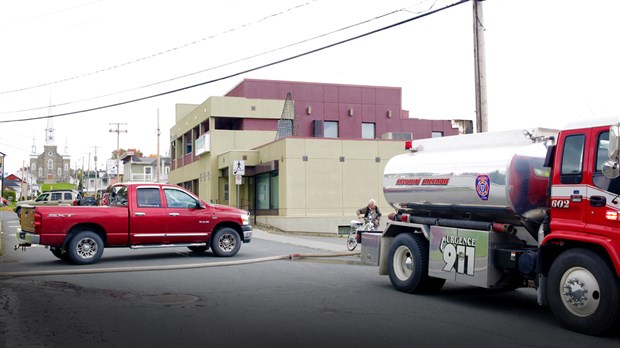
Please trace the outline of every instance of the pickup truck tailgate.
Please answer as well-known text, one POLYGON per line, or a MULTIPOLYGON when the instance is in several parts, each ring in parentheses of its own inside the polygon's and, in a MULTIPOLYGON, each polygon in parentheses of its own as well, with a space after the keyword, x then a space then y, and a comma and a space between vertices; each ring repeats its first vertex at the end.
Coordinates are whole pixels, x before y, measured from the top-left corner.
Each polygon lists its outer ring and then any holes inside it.
POLYGON ((22 231, 34 233, 35 231, 34 220, 35 206, 23 205, 20 214, 20 221, 21 229, 22 231))

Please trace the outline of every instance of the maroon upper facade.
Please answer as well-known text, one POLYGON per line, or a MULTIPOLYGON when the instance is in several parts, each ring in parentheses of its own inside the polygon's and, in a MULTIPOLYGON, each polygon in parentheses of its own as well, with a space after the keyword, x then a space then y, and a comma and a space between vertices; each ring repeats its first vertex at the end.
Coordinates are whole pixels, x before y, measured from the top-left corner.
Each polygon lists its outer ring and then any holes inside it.
MULTIPOLYGON (((374 137, 378 138, 387 133, 412 133, 413 139, 430 138, 434 132, 440 133, 444 136, 459 134, 458 128, 453 128, 451 120, 432 120, 408 118, 408 111, 402 109, 402 95, 400 87, 365 86, 266 80, 245 79, 225 96, 241 97, 253 99, 285 99, 290 92, 295 103, 295 114, 300 126, 300 136, 309 137, 316 137, 316 121, 337 122, 338 132, 338 138, 347 139, 362 139, 362 123, 374 125, 374 137)), ((272 128, 264 124, 252 125, 248 118, 243 126, 254 129, 263 129, 267 128, 276 129, 276 120, 272 128)))

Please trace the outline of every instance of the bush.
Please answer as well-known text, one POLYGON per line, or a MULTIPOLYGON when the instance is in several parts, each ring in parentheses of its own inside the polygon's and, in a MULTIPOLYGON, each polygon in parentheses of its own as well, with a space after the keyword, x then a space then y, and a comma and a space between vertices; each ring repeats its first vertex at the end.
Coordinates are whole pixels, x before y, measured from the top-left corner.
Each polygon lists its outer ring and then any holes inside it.
POLYGON ((6 199, 10 202, 14 202, 16 199, 16 192, 11 190, 3 190, 2 195, 2 197, 6 199))

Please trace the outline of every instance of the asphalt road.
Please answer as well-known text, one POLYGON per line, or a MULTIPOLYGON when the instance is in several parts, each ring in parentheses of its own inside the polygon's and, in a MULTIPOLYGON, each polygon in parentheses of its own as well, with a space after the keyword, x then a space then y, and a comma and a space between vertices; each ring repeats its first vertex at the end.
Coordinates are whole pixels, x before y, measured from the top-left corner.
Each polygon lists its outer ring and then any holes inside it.
MULTIPOLYGON (((55 260, 49 251, 42 248, 32 250, 6 253, 1 258, 2 284, 0 301, 1 347, 321 347, 479 347, 490 346, 513 347, 620 347, 620 332, 601 337, 584 336, 561 328, 548 310, 537 306, 535 292, 529 288, 512 291, 491 291, 448 283, 439 294, 423 296, 405 294, 393 290, 387 277, 379 276, 376 267, 362 265, 356 256, 287 258, 270 261, 252 262, 253 258, 295 254, 333 254, 344 247, 344 239, 306 238, 265 234, 259 238, 260 232, 251 243, 243 245, 240 254, 229 261, 244 260, 245 263, 184 269, 116 272, 115 267, 182 265, 198 263, 217 263, 223 260, 207 254, 196 256, 179 249, 149 253, 126 249, 106 250, 100 263, 111 270, 102 273, 70 274, 71 270, 82 268, 55 260), (5 275, 16 270, 38 271, 52 269, 65 270, 64 274, 11 276, 5 275)), ((11 238, 11 223, 2 215, 5 242, 11 238)))

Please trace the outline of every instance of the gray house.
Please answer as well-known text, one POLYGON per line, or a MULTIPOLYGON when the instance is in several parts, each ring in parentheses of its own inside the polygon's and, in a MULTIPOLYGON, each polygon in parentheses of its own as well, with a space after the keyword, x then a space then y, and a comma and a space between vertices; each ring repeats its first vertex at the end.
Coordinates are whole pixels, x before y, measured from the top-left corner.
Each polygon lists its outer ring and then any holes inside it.
POLYGON ((135 155, 135 153, 130 151, 124 154, 121 158, 123 165, 123 170, 124 176, 123 181, 128 182, 158 182, 167 183, 170 170, 170 157, 160 157, 160 166, 159 179, 157 173, 157 158, 149 157, 140 157, 135 155))

